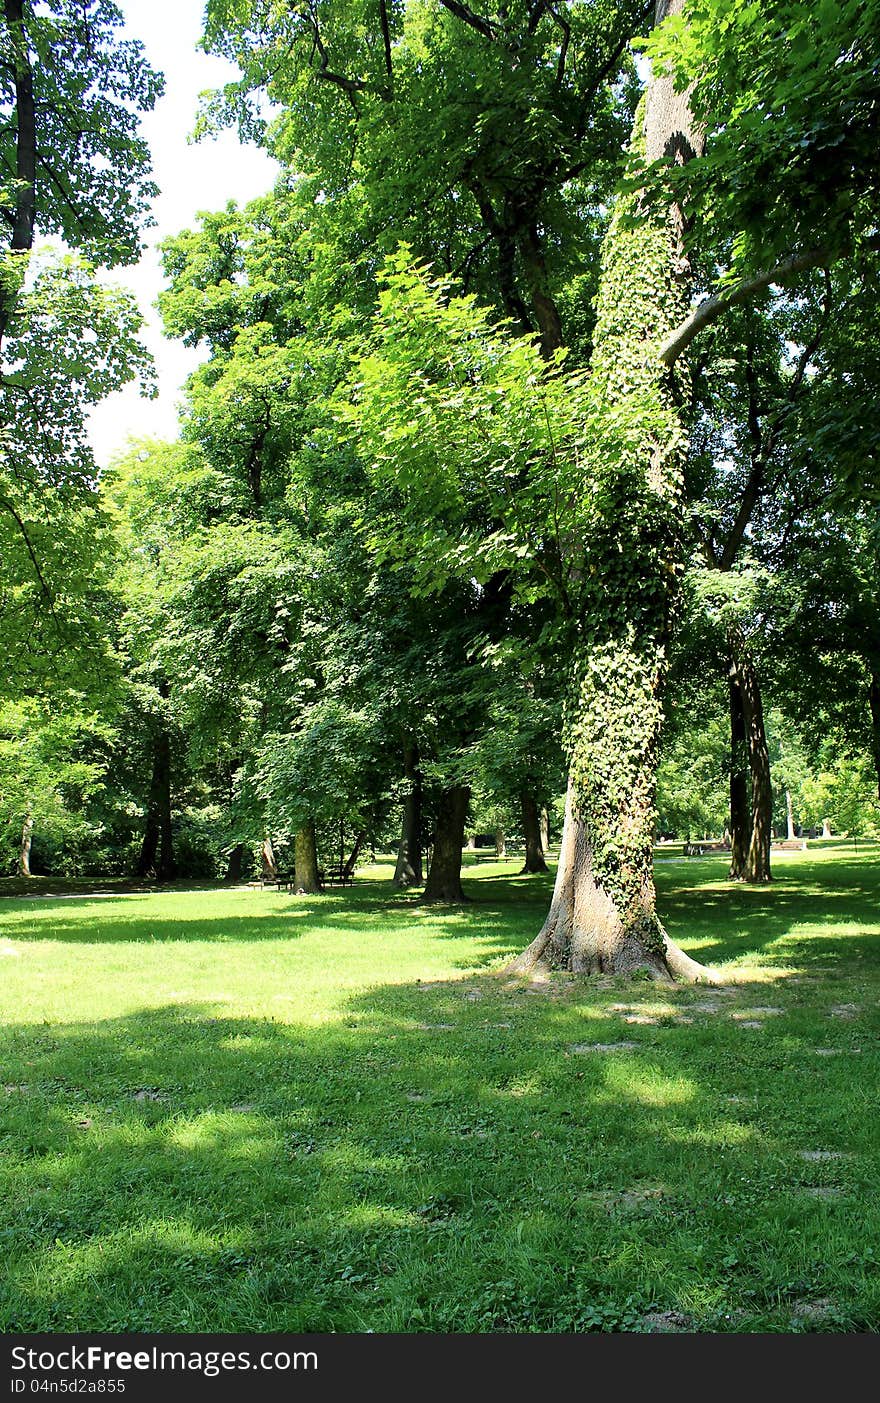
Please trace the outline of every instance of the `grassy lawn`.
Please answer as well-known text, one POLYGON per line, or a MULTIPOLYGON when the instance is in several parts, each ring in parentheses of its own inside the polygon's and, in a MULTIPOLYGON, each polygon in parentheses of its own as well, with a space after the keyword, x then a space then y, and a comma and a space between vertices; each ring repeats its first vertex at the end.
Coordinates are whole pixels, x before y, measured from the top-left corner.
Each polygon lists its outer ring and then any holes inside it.
POLYGON ((880 1321, 880 1196, 877 1192, 880 977, 880 849, 841 847, 778 856, 772 889, 729 888, 723 856, 658 861, 660 904, 672 935, 692 954, 729 971, 727 987, 659 989, 644 982, 557 977, 529 984, 492 977, 541 925, 550 879, 516 877, 517 863, 475 862, 466 881, 473 906, 436 911, 391 891, 388 868, 366 869, 354 888, 313 901, 259 890, 200 890, 0 899, 0 1238, 6 1271, 0 1290, 0 1328, 9 1331, 291 1331, 876 1330, 880 1321))

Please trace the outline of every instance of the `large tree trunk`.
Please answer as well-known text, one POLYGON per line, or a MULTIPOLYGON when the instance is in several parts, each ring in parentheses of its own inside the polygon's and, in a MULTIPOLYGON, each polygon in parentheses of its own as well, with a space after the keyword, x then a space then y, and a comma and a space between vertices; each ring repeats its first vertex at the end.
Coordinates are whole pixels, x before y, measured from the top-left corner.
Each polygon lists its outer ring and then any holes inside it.
POLYGON ((872 752, 878 787, 878 794, 880 794, 880 673, 872 672, 869 690, 869 700, 872 724, 872 752))
POLYGON ((34 821, 32 812, 28 808, 22 827, 18 866, 20 876, 27 878, 32 876, 30 862, 34 821))
POLYGON ((403 808, 401 836, 393 882, 400 890, 423 882, 422 839, 422 785, 417 746, 411 743, 404 746, 404 775, 407 787, 403 808))
POLYGON ((731 858, 728 877, 733 880, 744 880, 749 847, 750 823, 748 771, 748 750, 746 740, 746 730, 742 696, 734 662, 731 657, 729 677, 730 721, 730 830, 731 858))
POLYGON ((713 973, 691 959, 663 933, 656 918, 652 873, 643 873, 631 909, 624 909, 617 894, 609 891, 597 871, 588 825, 576 815, 573 785, 569 784, 556 880, 549 914, 539 935, 508 968, 510 973, 525 973, 539 966, 564 969, 585 974, 608 972, 618 974, 642 969, 656 979, 715 980, 713 973))
POLYGON ((545 858, 545 850, 542 840, 541 821, 538 806, 531 794, 524 792, 521 796, 521 811, 525 842, 525 861, 522 874, 544 872, 548 870, 545 858))
MULTIPOLYGON (((602 478, 582 547, 590 565, 581 575, 583 638, 576 661, 567 735, 571 771, 565 826, 551 910, 540 934, 512 967, 520 972, 540 962, 582 972, 643 970, 658 978, 710 978, 710 974, 669 943, 656 912, 653 871, 657 753, 673 590, 683 568, 682 504, 685 446, 677 389, 658 358, 661 344, 682 319, 689 304, 690 276, 682 242, 682 211, 645 207, 634 189, 619 199, 603 248, 591 380, 597 399, 615 412, 615 450, 595 465, 602 478)), ((649 163, 665 156, 684 163, 699 149, 686 95, 676 93, 671 77, 652 80, 634 132, 633 152, 649 163)), ((681 0, 658 0, 657 22, 681 8, 681 0)))
POLYGON ((461 867, 464 832, 471 789, 465 787, 454 787, 441 793, 438 805, 431 863, 423 897, 425 902, 463 902, 467 900, 461 885, 461 867))
POLYGON ((319 877, 314 823, 309 819, 297 832, 295 838, 295 886, 297 894, 308 895, 320 894, 322 890, 319 877))

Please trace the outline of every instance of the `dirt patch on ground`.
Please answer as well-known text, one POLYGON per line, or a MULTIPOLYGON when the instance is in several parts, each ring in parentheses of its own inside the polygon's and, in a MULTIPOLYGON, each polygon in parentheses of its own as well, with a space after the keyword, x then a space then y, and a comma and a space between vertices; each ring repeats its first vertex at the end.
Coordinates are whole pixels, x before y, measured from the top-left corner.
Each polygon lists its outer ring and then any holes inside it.
POLYGON ((671 1310, 649 1312, 640 1317, 639 1325, 647 1333, 669 1333, 688 1332, 692 1330, 692 1319, 680 1311, 671 1310))
POLYGON ((609 1043, 579 1043, 569 1045, 567 1052, 578 1055, 593 1052, 606 1054, 636 1049, 641 1045, 635 1042, 626 1040, 609 1043))

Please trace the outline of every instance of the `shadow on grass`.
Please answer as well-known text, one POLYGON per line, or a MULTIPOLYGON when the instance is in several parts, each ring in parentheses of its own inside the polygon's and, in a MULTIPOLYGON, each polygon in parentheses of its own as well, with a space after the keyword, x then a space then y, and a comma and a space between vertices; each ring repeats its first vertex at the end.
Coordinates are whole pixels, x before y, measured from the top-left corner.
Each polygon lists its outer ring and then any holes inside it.
MULTIPOLYGON (((380 987, 350 999, 340 1020, 317 1028, 289 1026, 266 1019, 214 1017, 198 1006, 162 1006, 94 1024, 19 1027, 3 1033, 1 1238, 8 1269, 0 1295, 0 1322, 6 1330, 556 1331, 642 1328, 651 1311, 684 1310, 693 1329, 791 1328, 796 1301, 834 1297, 838 1329, 871 1319, 871 1199, 864 1089, 871 1070, 861 1026, 823 1023, 825 1012, 802 992, 757 1035, 720 1013, 698 1013, 700 990, 673 991, 664 1022, 620 1028, 620 991, 568 980, 559 999, 486 978, 457 983, 380 987), (813 1146, 844 1155, 816 1164, 798 1156, 813 1146), (818 1038, 835 1040, 838 1057, 812 1057, 818 1038)), ((658 991, 635 983, 625 987, 631 1007, 652 1007, 658 991)))

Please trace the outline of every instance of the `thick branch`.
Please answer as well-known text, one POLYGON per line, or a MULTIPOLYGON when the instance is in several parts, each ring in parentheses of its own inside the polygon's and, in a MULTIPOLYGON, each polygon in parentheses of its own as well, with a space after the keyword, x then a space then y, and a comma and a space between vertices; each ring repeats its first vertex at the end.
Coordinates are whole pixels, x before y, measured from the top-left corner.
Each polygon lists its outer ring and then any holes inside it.
POLYGON ((492 40, 496 39, 496 28, 489 20, 475 14, 465 5, 456 0, 439 0, 443 7, 486 38, 492 40))
POLYGON ((732 290, 705 298, 666 340, 660 350, 660 360, 670 368, 701 331, 716 321, 732 306, 748 300, 774 283, 779 283, 800 272, 826 265, 833 257, 826 248, 818 248, 792 257, 776 265, 773 269, 761 272, 739 283, 732 290))

